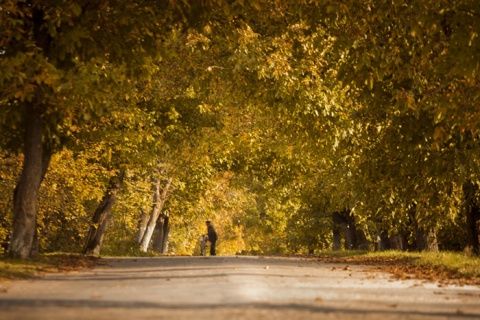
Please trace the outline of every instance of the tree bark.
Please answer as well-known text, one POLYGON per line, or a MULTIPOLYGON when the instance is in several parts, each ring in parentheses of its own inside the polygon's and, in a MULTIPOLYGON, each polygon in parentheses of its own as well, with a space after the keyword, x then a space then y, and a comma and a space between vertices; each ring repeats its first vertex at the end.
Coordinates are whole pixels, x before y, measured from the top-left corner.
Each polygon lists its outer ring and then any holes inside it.
MULTIPOLYGON (((39 251, 37 225, 37 206, 39 189, 49 165, 52 153, 51 148, 46 148, 43 140, 44 136, 44 122, 42 116, 42 111, 45 106, 31 102, 27 102, 25 106, 25 130, 23 143, 24 153, 24 159, 22 171, 18 182, 14 191, 13 202, 13 222, 8 253, 10 257, 26 259, 38 255, 39 251)), ((40 48, 47 58, 50 54, 50 48, 52 39, 48 32, 42 26, 44 19, 44 12, 40 9, 34 7, 30 18, 32 39, 38 48, 40 48)))
POLYGON ((149 215, 142 209, 140 218, 138 222, 138 228, 135 238, 136 236, 136 245, 139 246, 141 246, 140 245, 145 233, 149 219, 149 215))
POLYGON ((406 245, 406 241, 405 238, 402 233, 396 233, 391 237, 390 242, 391 248, 395 250, 405 251, 407 249, 406 245))
POLYGON ((28 104, 26 107, 26 114, 24 144, 24 161, 21 175, 14 192, 13 223, 8 255, 11 257, 24 259, 32 257, 38 254, 37 223, 37 204, 40 185, 48 168, 51 156, 51 152, 44 146, 42 141, 44 129, 44 125, 39 105, 28 104))
POLYGON ((376 247, 376 251, 382 251, 389 250, 390 248, 390 240, 388 235, 388 231, 384 229, 382 229, 380 233, 377 236, 376 247))
POLYGON ((167 252, 168 244, 168 239, 170 227, 169 224, 169 217, 162 213, 157 220, 153 237, 153 250, 163 254, 167 252))
POLYGON ((431 229, 427 231, 425 236, 426 240, 426 250, 432 252, 439 252, 439 248, 437 238, 436 231, 433 229, 431 229))
POLYGON ((435 229, 426 229, 420 225, 419 226, 417 214, 416 205, 412 205, 410 209, 409 214, 410 221, 413 225, 415 238, 416 248, 419 251, 427 251, 438 252, 438 244, 435 229))
POLYGON ((87 239, 87 241, 83 251, 84 254, 89 254, 98 255, 100 252, 106 228, 110 215, 111 210, 116 200, 116 197, 122 186, 125 173, 122 169, 119 173, 110 180, 109 186, 94 214, 87 239))
POLYGON ((370 250, 370 243, 369 243, 363 230, 357 230, 356 234, 357 244, 357 249, 362 250, 370 250))
POLYGON ((338 225, 334 225, 333 230, 333 240, 332 249, 333 251, 337 251, 341 249, 341 231, 338 225))
POLYGON ((357 232, 354 220, 354 218, 351 214, 351 210, 345 210, 341 212, 334 212, 332 215, 334 224, 343 231, 344 236, 345 240, 344 247, 347 250, 358 249, 357 236, 357 232))
POLYGON ((152 212, 149 219, 148 224, 141 242, 140 245, 140 251, 147 252, 156 224, 158 218, 160 214, 164 204, 167 197, 167 193, 172 181, 172 178, 168 178, 166 183, 161 193, 160 194, 160 189, 161 183, 160 179, 156 181, 154 196, 154 205, 152 209, 152 212))
POLYGON ((467 217, 466 216, 467 232, 467 246, 471 248, 473 253, 476 255, 480 254, 479 234, 478 225, 478 221, 480 218, 480 211, 478 206, 476 206, 468 209, 466 213, 467 217))
POLYGON ((467 238, 467 247, 471 248, 472 252, 476 255, 480 255, 479 231, 478 222, 480 219, 480 206, 477 200, 477 195, 479 187, 470 180, 464 183, 463 188, 465 203, 466 218, 467 238))

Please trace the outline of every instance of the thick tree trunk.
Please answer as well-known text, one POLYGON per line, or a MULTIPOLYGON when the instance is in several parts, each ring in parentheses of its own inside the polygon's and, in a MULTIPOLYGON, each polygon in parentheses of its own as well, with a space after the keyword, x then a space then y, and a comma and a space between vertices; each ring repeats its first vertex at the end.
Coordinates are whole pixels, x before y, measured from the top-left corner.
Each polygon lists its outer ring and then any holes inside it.
MULTIPOLYGON (((41 181, 43 181, 49 166, 52 155, 50 148, 46 148, 44 144, 43 150, 42 161, 42 174, 41 181)), ((35 230, 34 237, 32 245, 31 256, 33 257, 38 256, 40 251, 38 235, 38 228, 36 225, 35 230)))
POLYGON ((89 254, 98 255, 100 252, 106 228, 110 215, 111 210, 115 202, 116 197, 122 186, 125 172, 122 170, 116 176, 111 179, 105 195, 102 199, 94 214, 87 239, 87 241, 83 251, 84 254, 89 254))
POLYGON ((168 244, 168 239, 170 227, 169 226, 169 217, 164 214, 160 214, 157 220, 153 237, 153 250, 163 254, 167 252, 168 244))
POLYGON ((341 231, 339 226, 338 225, 334 225, 333 230, 333 239, 332 250, 336 251, 341 250, 341 231))
POLYGON ((370 243, 369 243, 363 230, 357 230, 356 234, 357 244, 357 249, 362 250, 370 250, 370 243))
POLYGON ((471 248, 473 253, 476 255, 480 255, 479 232, 478 222, 480 218, 480 211, 478 206, 473 207, 468 209, 466 213, 467 215, 466 219, 467 229, 467 246, 471 248))
POLYGON ((413 205, 409 212, 409 216, 410 220, 413 225, 415 238, 416 248, 419 251, 427 251, 438 252, 438 244, 435 230, 431 229, 427 230, 418 223, 416 205, 413 205))
POLYGON ((9 253, 10 257, 26 259, 35 256, 38 252, 37 225, 37 204, 39 188, 48 167, 51 155, 44 146, 42 140, 44 127, 43 122, 39 108, 32 104, 27 106, 26 115, 24 143, 24 161, 21 175, 14 192, 14 211, 12 233, 10 238, 9 253))
POLYGON ((346 250, 358 249, 357 236, 357 232, 354 220, 354 218, 351 214, 350 210, 345 210, 341 212, 334 212, 332 215, 334 225, 336 225, 336 228, 340 228, 343 232, 345 241, 344 246, 346 250))
POLYGON ((166 183, 161 193, 160 192, 161 181, 159 179, 155 186, 154 201, 154 205, 152 209, 152 212, 149 218, 148 224, 141 242, 140 245, 140 251, 147 252, 156 224, 158 218, 160 214, 164 204, 167 197, 168 190, 172 182, 172 178, 168 178, 166 183))
POLYGON ((347 223, 347 230, 350 244, 348 248, 347 247, 344 249, 356 250, 360 249, 359 248, 359 244, 357 236, 358 232, 356 228, 355 220, 353 215, 352 215, 350 210, 345 210, 343 213, 345 216, 347 223))
POLYGON ((376 246, 375 250, 378 251, 382 251, 389 250, 390 248, 390 241, 387 230, 382 230, 377 236, 376 246))
POLYGON ((417 225, 415 232, 416 236, 416 240, 417 250, 420 251, 426 251, 437 252, 439 251, 436 233, 433 229, 428 231, 423 228, 419 228, 417 225))
MULTIPOLYGON (((50 148, 45 148, 44 141, 44 122, 42 118, 42 112, 43 106, 33 103, 26 103, 25 117, 24 152, 24 161, 21 175, 14 191, 13 202, 13 222, 8 255, 12 257, 25 259, 37 255, 39 251, 37 225, 37 204, 40 185, 44 177, 49 165, 52 153, 50 148)), ((42 10, 38 8, 34 8, 30 20, 32 38, 38 48, 40 48, 45 56, 49 57, 52 39, 46 29, 42 27, 44 18, 44 14, 42 10)))
POLYGON ((353 248, 353 238, 351 230, 350 230, 348 225, 346 222, 342 222, 344 223, 341 223, 341 229, 342 229, 345 241, 344 244, 344 249, 347 250, 352 250, 353 248))
POLYGON ((425 239, 426 237, 426 250, 432 252, 439 252, 439 248, 437 239, 436 232, 434 229, 430 229, 426 234, 425 239))
POLYGON ((406 241, 404 236, 400 233, 396 233, 398 234, 395 234, 391 237, 390 242, 391 249, 397 250, 404 251, 407 249, 406 245, 406 241))

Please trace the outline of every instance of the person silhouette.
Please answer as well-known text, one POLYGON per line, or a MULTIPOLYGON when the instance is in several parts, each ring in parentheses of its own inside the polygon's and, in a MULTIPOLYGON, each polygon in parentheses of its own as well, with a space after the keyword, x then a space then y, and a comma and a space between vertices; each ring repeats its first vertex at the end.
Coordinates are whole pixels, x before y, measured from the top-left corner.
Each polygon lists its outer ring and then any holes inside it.
POLYGON ((210 243, 210 254, 211 256, 215 256, 216 254, 216 242, 218 238, 218 236, 215 230, 215 229, 210 221, 206 221, 208 235, 208 239, 210 243))

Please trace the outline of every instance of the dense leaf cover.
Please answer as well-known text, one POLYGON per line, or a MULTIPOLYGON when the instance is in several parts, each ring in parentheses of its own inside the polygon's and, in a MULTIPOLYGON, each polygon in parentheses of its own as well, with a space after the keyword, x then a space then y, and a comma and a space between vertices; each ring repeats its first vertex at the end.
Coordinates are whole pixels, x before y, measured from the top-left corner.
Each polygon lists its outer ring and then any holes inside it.
POLYGON ((392 246, 402 249, 435 249, 462 250, 469 245, 478 254, 480 88, 480 4, 475 0, 403 1, 382 0, 344 1, 253 0, 249 1, 125 1, 5 0, 0 6, 0 162, 0 237, 13 256, 28 257, 34 254, 36 238, 41 250, 81 252, 96 209, 108 189, 108 181, 120 172, 127 172, 113 209, 103 246, 104 254, 138 254, 138 224, 154 209, 154 184, 170 182, 161 212, 170 218, 169 253, 198 254, 198 238, 206 231, 204 220, 212 220, 219 234, 219 254, 312 252, 334 246, 340 231, 344 248, 392 246), (36 157, 27 120, 36 115, 41 123, 41 154, 36 157), (38 195, 28 196, 29 172, 35 172, 34 184, 39 184, 38 195))

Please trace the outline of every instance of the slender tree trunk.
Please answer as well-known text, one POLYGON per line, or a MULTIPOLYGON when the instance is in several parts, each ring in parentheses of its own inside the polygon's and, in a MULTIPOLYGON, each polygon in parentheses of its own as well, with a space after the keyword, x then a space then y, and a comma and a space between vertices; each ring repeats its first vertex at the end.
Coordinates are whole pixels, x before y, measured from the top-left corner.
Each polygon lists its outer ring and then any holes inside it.
POLYGON ((14 192, 13 225, 10 239, 9 254, 10 257, 26 259, 35 256, 38 252, 37 225, 37 204, 40 185, 47 170, 51 156, 51 154, 44 146, 42 141, 44 128, 42 117, 38 106, 29 103, 26 108, 26 115, 24 145, 24 161, 21 175, 14 192))
POLYGON ((157 220, 153 237, 153 249, 158 252, 163 254, 167 252, 168 244, 169 228, 170 230, 169 223, 169 217, 162 213, 157 220))
POLYGON ((91 254, 98 255, 100 252, 106 228, 110 215, 111 210, 116 200, 116 197, 122 186, 125 172, 122 169, 116 176, 111 179, 105 195, 102 199, 94 214, 87 239, 87 241, 83 251, 84 254, 91 254))
POLYGON ((136 242, 137 246, 139 246, 144 236, 147 225, 149 220, 149 216, 142 208, 140 218, 138 222, 138 229, 136 235, 136 242))
POLYGON ((478 206, 476 206, 469 208, 466 213, 467 215, 466 219, 467 229, 467 245, 472 248, 472 252, 476 255, 480 254, 479 234, 478 225, 478 221, 480 218, 480 211, 478 206))
POLYGON ((439 248, 437 239, 436 232, 434 229, 431 229, 426 232, 426 250, 432 252, 439 252, 439 248))
POLYGON ((478 185, 474 184, 471 180, 464 183, 463 189, 465 202, 466 219, 467 237, 467 246, 471 248, 473 253, 476 255, 480 255, 479 231, 478 222, 480 219, 480 206, 477 200, 478 185))
POLYGON ((160 200, 160 196, 161 180, 159 177, 155 183, 153 197, 153 204, 152 209, 150 215, 147 215, 148 219, 144 229, 142 233, 143 233, 142 237, 139 243, 139 249, 144 252, 148 252, 148 247, 150 243, 151 236, 154 230, 156 221, 161 211, 160 200), (149 232, 149 225, 151 229, 149 232), (153 224, 152 222, 153 219, 153 224))
POLYGON ((158 180, 155 187, 154 199, 154 203, 147 227, 145 231, 144 235, 140 244, 140 251, 147 252, 156 224, 158 218, 160 214, 164 204, 167 197, 167 193, 172 181, 172 178, 168 178, 166 183, 161 193, 160 192, 160 187, 162 181, 158 180))
POLYGON ((166 253, 168 252, 168 248, 170 227, 169 220, 169 216, 166 216, 163 228, 163 238, 162 242, 161 253, 165 254, 166 253))

